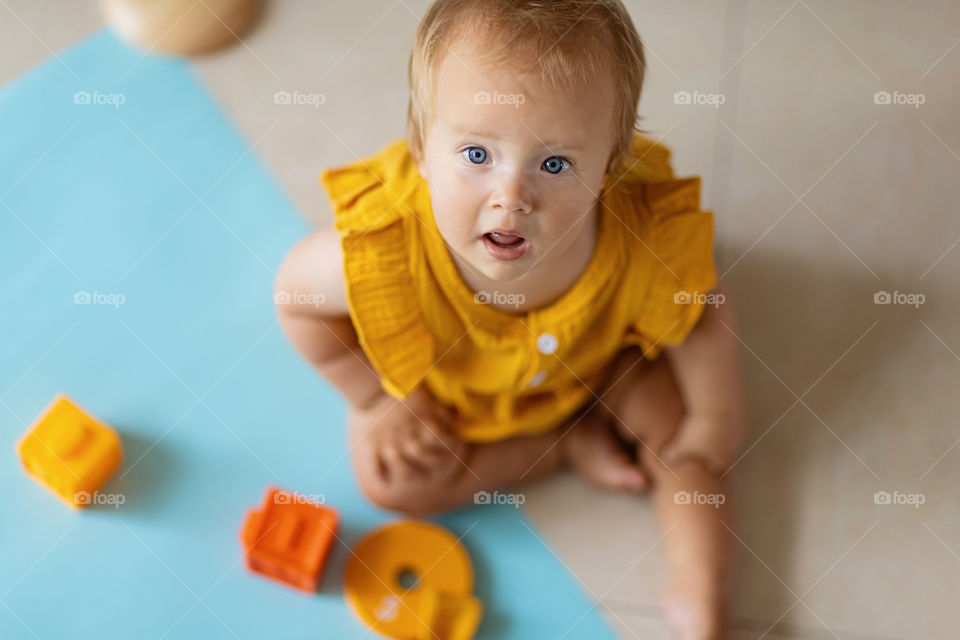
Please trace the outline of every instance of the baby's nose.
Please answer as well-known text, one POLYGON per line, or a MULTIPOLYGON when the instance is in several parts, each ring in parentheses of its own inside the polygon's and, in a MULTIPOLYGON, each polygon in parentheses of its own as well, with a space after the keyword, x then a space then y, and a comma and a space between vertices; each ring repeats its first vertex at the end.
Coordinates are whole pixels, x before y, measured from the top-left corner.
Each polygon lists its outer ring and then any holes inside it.
POLYGON ((514 179, 501 182, 494 194, 491 204, 493 208, 525 213, 529 213, 532 209, 532 197, 528 188, 519 180, 514 179))

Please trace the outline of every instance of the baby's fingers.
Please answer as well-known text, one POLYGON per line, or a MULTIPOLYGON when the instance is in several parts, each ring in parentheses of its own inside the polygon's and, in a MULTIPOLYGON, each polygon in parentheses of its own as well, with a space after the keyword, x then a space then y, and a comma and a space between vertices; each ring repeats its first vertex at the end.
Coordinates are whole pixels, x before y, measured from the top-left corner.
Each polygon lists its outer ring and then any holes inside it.
POLYGON ((439 450, 429 447, 424 443, 417 439, 409 438, 400 445, 402 453, 406 458, 417 462, 431 470, 444 463, 454 459, 446 450, 439 450))
POLYGON ((436 416, 446 432, 452 432, 454 422, 456 418, 456 413, 453 409, 441 405, 437 405, 436 410, 436 416))
POLYGON ((427 477, 427 472, 425 468, 409 459, 402 454, 400 449, 395 443, 387 443, 382 446, 380 450, 380 455, 386 468, 386 473, 383 480, 387 482, 395 480, 399 480, 422 479, 427 477))
POLYGON ((418 440, 427 448, 441 455, 458 459, 463 458, 466 453, 467 445, 464 441, 443 431, 429 426, 418 433, 418 440))
POLYGON ((415 421, 418 435, 422 441, 433 446, 439 446, 456 452, 457 448, 464 444, 462 440, 455 435, 452 422, 445 416, 451 416, 452 412, 444 414, 447 409, 439 408, 415 421))

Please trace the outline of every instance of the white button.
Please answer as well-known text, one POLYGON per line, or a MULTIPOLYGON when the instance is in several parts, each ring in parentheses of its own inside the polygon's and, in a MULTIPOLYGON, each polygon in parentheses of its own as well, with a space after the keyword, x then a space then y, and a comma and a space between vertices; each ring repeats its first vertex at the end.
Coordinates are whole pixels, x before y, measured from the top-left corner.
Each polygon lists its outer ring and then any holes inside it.
POLYGON ((539 336, 537 340, 538 349, 542 354, 547 355, 551 354, 557 349, 557 341, 555 337, 547 332, 539 336))
POLYGON ((541 371, 536 374, 529 382, 529 386, 536 386, 542 383, 546 376, 545 372, 541 371))

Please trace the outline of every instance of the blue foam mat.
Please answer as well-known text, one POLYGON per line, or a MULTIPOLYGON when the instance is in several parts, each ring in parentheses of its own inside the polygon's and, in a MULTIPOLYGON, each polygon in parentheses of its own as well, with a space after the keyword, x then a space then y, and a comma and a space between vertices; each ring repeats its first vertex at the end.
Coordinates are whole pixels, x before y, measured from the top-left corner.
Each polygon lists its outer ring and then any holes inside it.
MULTIPOLYGON (((275 321, 272 305, 273 272, 290 246, 310 229, 183 60, 142 54, 104 30, 0 89, 0 385, 0 485, 0 638, 348 638, 375 637, 350 612, 340 590, 348 545, 397 515, 371 508, 355 486, 345 448, 345 402, 291 349, 275 321), (15 442, 59 390, 120 431, 125 464, 102 491, 125 496, 123 506, 96 505, 76 514, 26 476, 15 456, 15 442), (343 527, 319 594, 310 597, 246 571, 236 534, 246 509, 258 503, 268 483, 323 497, 341 512, 343 527)), ((435 520, 462 537, 473 559, 485 615, 478 638, 610 638, 612 632, 521 511, 505 504, 456 511, 435 520)))

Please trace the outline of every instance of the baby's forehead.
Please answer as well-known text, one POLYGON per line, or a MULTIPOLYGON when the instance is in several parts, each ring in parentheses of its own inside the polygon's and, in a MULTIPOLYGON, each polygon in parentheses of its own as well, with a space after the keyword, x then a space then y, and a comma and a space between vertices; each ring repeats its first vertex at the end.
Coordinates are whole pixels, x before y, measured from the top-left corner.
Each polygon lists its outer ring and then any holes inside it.
POLYGON ((574 96, 596 83, 615 83, 612 73, 598 72, 594 67, 594 59, 585 54, 570 60, 558 73, 556 64, 548 66, 546 57, 550 50, 533 43, 520 44, 502 41, 496 32, 473 32, 460 32, 452 36, 437 64, 437 69, 455 70, 454 74, 464 73, 480 82, 487 76, 494 75, 501 79, 505 76, 521 79, 525 83, 532 83, 559 95, 574 96))
POLYGON ((593 103, 605 94, 612 94, 615 89, 615 80, 611 74, 599 73, 587 78, 578 78, 572 74, 569 78, 547 78, 533 54, 519 51, 506 58, 495 58, 472 55, 473 50, 469 48, 451 48, 440 62, 438 72, 434 74, 433 96, 444 96, 447 102, 468 100, 481 104, 507 104, 519 107, 539 102, 554 105, 558 108, 576 108, 578 103, 593 103))
POLYGON ((553 139, 557 146, 570 146, 571 137, 577 140, 596 123, 609 123, 615 111, 615 90, 611 79, 600 76, 585 84, 564 86, 546 81, 524 58, 509 66, 496 66, 483 61, 472 60, 461 51, 452 51, 436 76, 433 97, 434 119, 446 129, 462 132, 516 125, 521 131, 525 125, 536 131, 538 136, 553 139))

